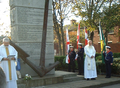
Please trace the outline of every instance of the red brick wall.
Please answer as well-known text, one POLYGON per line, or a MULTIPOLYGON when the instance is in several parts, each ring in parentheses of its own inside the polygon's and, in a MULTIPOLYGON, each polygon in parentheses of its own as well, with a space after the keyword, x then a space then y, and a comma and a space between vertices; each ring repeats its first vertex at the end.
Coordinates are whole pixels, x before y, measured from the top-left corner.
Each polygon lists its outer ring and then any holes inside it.
MULTIPOLYGON (((116 26, 114 29, 114 33, 110 34, 108 34, 108 41, 112 41, 112 43, 108 43, 108 44, 111 48, 112 52, 116 52, 114 53, 120 52, 120 29, 119 31, 120 26, 116 26)), ((96 50, 96 52, 100 53, 101 52, 100 43, 97 42, 100 42, 100 38, 97 30, 94 31, 94 36, 93 43, 96 50)), ((105 32, 103 29, 103 34, 105 32)))
MULTIPOLYGON (((112 43, 107 45, 111 47, 111 51, 115 53, 116 53, 120 52, 120 43, 112 43)), ((100 53, 101 52, 101 48, 100 44, 94 44, 94 46, 96 50, 96 52, 100 53)))
MULTIPOLYGON (((120 32, 119 28, 120 28, 119 26, 116 26, 114 29, 114 33, 112 34, 109 33, 108 36, 108 41, 112 41, 112 43, 116 43, 120 42, 120 32)), ((97 43, 100 42, 100 38, 98 32, 98 30, 95 30, 94 33, 93 43, 95 44, 99 44, 97 43)), ((103 34, 105 32, 103 29, 103 34)))

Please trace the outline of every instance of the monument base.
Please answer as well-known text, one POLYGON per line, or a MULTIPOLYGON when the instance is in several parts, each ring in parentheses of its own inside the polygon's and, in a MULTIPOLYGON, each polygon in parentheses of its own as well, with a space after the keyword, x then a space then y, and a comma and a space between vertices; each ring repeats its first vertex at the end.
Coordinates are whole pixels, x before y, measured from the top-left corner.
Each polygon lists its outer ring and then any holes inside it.
POLYGON ((46 76, 41 78, 39 77, 33 77, 32 80, 28 80, 20 79, 17 81, 18 85, 18 88, 26 88, 35 87, 47 85, 60 83, 72 81, 83 80, 83 76, 78 77, 77 74, 77 73, 70 72, 60 71, 55 71, 55 74, 53 75, 46 75, 46 76))

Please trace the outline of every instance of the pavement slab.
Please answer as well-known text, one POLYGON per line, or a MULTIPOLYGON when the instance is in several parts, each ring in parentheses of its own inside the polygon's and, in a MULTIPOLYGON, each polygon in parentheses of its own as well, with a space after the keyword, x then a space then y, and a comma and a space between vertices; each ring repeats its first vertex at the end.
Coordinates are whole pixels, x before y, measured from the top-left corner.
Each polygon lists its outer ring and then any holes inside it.
POLYGON ((119 88, 120 88, 120 84, 115 85, 117 84, 115 83, 120 83, 120 77, 115 77, 107 78, 106 79, 104 75, 98 75, 97 79, 95 80, 81 80, 69 82, 56 84, 49 85, 36 87, 31 87, 33 88, 118 88, 116 87, 112 87, 115 86, 119 86, 119 88), (110 87, 109 86, 110 84, 110 87))

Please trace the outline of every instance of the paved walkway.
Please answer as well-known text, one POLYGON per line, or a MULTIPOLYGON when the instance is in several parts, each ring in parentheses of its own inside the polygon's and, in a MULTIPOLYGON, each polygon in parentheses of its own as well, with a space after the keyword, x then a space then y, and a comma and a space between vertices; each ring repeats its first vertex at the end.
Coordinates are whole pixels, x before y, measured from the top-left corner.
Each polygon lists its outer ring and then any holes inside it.
POLYGON ((35 88, 120 88, 120 84, 116 84, 115 86, 115 83, 120 83, 120 77, 105 78, 105 76, 101 75, 100 74, 96 80, 88 80, 90 81, 84 80, 76 81, 64 83, 55 84, 51 85, 42 86, 36 87, 32 87, 35 88), (111 86, 108 86, 109 85, 111 86))
POLYGON ((102 87, 100 88, 120 88, 120 84, 117 84, 113 85, 102 87))

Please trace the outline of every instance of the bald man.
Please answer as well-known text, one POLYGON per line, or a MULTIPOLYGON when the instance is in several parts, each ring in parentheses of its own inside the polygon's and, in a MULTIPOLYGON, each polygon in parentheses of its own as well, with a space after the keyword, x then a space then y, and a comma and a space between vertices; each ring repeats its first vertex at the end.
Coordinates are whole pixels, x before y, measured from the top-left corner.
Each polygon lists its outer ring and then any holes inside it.
POLYGON ((13 48, 15 47, 12 47, 9 43, 10 39, 9 41, 9 37, 8 39, 7 37, 3 39, 3 43, 0 47, 0 63, 1 61, 0 65, 4 72, 6 77, 7 87, 5 88, 17 88, 17 84, 16 79, 17 81, 16 67, 15 63, 17 60, 17 51, 13 48), (9 55, 14 55, 10 58, 8 58, 9 55))
POLYGON ((92 46, 92 42, 90 39, 88 42, 88 46, 87 44, 84 49, 85 53, 86 57, 85 55, 84 69, 84 77, 85 79, 89 80, 92 79, 90 80, 95 80, 97 76, 96 66, 95 57, 96 51, 93 45, 92 46))

